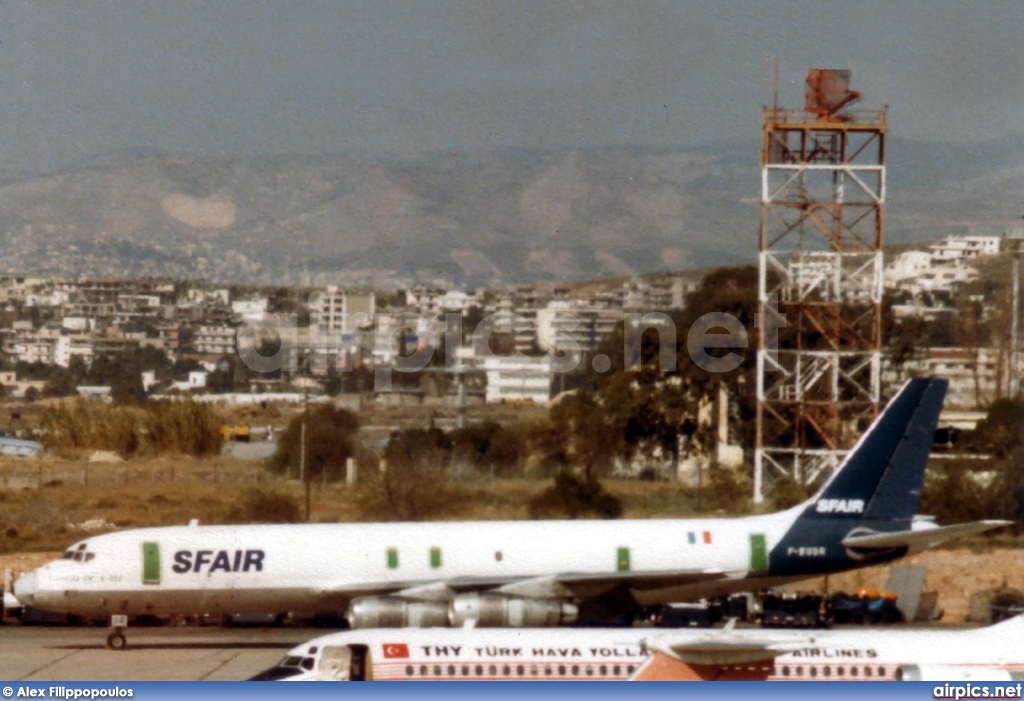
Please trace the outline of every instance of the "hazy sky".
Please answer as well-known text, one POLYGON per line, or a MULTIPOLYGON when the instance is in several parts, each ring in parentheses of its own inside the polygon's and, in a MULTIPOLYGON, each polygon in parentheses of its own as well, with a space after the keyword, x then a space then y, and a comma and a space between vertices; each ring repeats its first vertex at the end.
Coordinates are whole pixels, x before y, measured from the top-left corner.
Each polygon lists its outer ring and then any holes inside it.
POLYGON ((139 150, 260 154, 373 152, 412 156, 427 151, 455 151, 467 157, 500 148, 563 148, 622 145, 689 148, 719 138, 759 139, 761 105, 771 103, 771 54, 781 55, 781 104, 801 106, 803 77, 808 67, 851 68, 865 108, 889 103, 892 137, 970 141, 1024 134, 1024 2, 815 0, 784 2, 706 0, 587 2, 412 0, 399 1, 287 0, 4 0, 0 6, 0 173, 42 173, 139 150))

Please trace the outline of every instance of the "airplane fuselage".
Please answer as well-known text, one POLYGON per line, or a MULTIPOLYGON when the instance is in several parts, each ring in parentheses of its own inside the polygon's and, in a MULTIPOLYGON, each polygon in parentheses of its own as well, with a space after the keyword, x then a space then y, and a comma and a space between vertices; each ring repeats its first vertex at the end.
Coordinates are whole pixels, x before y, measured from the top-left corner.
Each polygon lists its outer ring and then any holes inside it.
POLYGON ((340 611, 351 599, 438 581, 483 588, 558 572, 607 578, 586 586, 597 597, 637 571, 645 574, 644 584, 630 587, 640 605, 755 589, 774 583, 831 572, 863 564, 839 546, 827 527, 808 529, 802 538, 792 533, 793 515, 781 513, 735 519, 481 522, 410 524, 321 524, 270 526, 187 526, 132 530, 93 537, 71 547, 64 556, 34 571, 29 604, 41 608, 80 615, 340 611), (683 570, 717 574, 690 584, 672 575, 683 570))
MULTIPOLYGON (((423 629, 349 631, 323 636, 296 647, 267 675, 271 678, 293 680, 346 680, 354 678, 344 663, 361 654, 362 670, 356 678, 397 681, 564 680, 623 680, 633 674, 654 652, 677 643, 707 641, 707 649, 740 642, 750 646, 781 644, 786 650, 776 657, 755 662, 687 663, 674 668, 672 680, 880 681, 898 679, 913 667, 928 666, 944 670, 954 679, 970 673, 997 679, 1003 675, 1024 673, 1024 649, 995 634, 998 627, 965 631, 856 629, 819 631, 718 630, 600 629, 501 630, 423 629)), ((1019 622, 1007 622, 1016 640, 1024 631, 1019 622)))

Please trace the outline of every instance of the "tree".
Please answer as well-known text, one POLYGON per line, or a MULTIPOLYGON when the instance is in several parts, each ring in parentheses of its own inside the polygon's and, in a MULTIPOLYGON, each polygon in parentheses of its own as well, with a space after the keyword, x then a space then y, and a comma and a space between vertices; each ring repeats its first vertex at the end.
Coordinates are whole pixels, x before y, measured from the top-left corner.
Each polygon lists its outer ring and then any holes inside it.
POLYGON ((595 480, 581 480, 567 472, 562 472, 555 476, 554 485, 532 499, 529 504, 529 511, 532 518, 567 518, 574 519, 581 515, 591 514, 606 519, 619 518, 622 513, 622 504, 618 498, 604 491, 603 487, 595 480))
POLYGON ((451 481, 448 466, 452 451, 452 443, 441 429, 409 429, 395 432, 384 449, 385 469, 374 506, 377 515, 398 520, 419 520, 451 514, 456 510, 459 500, 451 481))
POLYGON ((355 455, 358 445, 359 424, 356 415, 348 410, 328 405, 316 408, 307 415, 298 415, 291 420, 279 440, 276 451, 270 460, 270 467, 273 472, 298 478, 302 469, 302 427, 305 422, 305 464, 304 473, 307 481, 325 477, 329 480, 345 478, 347 460, 355 455))
MULTIPOLYGON (((744 348, 704 348, 710 361, 695 362, 687 345, 691 329, 700 330, 698 322, 707 314, 720 314, 735 319, 745 329, 754 329, 757 306, 758 272, 754 267, 721 268, 709 274, 696 291, 688 296, 685 310, 661 318, 669 322, 640 333, 622 323, 595 353, 610 359, 610 369, 604 373, 590 367, 577 371, 576 379, 580 384, 574 397, 568 397, 551 409, 551 419, 562 436, 568 460, 585 468, 585 480, 590 481, 609 469, 614 457, 658 453, 673 459, 678 458, 679 436, 687 436, 688 449, 710 449, 711 434, 696 423, 700 401, 712 397, 722 383, 739 402, 740 441, 752 445, 753 435, 741 431, 755 412, 754 393, 756 365, 753 361, 757 342, 751 333, 744 348), (739 355, 740 364, 730 368, 720 361, 730 352, 739 355), (662 371, 661 364, 670 355, 676 368, 662 371), (676 351, 670 353, 672 341, 676 351)), ((714 326, 704 329, 709 335, 729 330, 725 327, 714 326)))

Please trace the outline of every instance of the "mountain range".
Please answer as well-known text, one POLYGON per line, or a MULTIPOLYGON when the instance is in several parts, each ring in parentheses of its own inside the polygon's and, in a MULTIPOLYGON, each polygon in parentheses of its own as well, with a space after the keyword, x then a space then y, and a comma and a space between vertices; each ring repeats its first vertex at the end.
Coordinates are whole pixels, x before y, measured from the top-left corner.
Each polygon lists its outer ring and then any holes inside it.
MULTIPOLYGON (((720 142, 689 151, 656 151, 640 148, 475 154, 446 153, 404 158, 393 156, 257 156, 153 154, 109 158, 58 173, 0 180, 0 272, 75 278, 164 276, 224 283, 395 288, 415 284, 462 287, 623 276, 756 261, 759 214, 759 143, 720 142)), ((887 144, 886 243, 921 243, 961 234, 997 235, 1015 227, 1024 211, 1024 138, 968 145, 892 140, 887 144)))

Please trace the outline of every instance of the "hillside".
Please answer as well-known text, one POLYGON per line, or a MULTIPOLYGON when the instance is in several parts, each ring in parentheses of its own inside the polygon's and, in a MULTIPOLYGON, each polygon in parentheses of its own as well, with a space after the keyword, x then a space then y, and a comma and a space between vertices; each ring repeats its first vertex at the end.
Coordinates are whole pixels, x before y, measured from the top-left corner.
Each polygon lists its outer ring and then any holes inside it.
MULTIPOLYGON (((382 289, 417 283, 463 286, 627 276, 638 273, 754 261, 757 243, 759 180, 756 143, 718 145, 694 152, 655 152, 627 148, 568 152, 505 152, 470 158, 454 153, 416 159, 363 159, 343 156, 256 158, 176 155, 118 159, 52 175, 0 183, 0 271, 70 277, 129 277, 160 276, 275 285, 372 284, 382 289)), ((1019 217, 1017 199, 1024 181, 1024 142, 967 149, 897 140, 890 145, 886 239, 890 243, 930 241, 955 233, 1000 233, 1019 217)))

